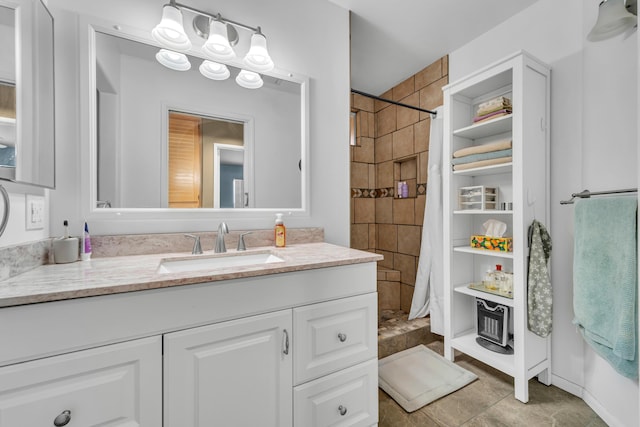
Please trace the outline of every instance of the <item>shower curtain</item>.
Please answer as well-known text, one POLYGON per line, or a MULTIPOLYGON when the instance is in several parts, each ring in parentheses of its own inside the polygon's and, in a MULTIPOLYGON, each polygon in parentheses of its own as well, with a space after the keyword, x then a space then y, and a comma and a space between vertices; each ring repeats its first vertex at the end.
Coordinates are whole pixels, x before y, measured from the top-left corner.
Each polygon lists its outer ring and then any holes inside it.
POLYGON ((442 106, 436 109, 437 114, 435 119, 431 119, 429 147, 428 174, 426 193, 426 197, 420 254, 416 279, 409 319, 424 317, 430 313, 431 323, 431 331, 438 334, 444 335, 443 307, 444 303, 443 272, 443 242, 442 217, 443 213, 442 200, 442 156, 443 134, 443 110, 442 106))

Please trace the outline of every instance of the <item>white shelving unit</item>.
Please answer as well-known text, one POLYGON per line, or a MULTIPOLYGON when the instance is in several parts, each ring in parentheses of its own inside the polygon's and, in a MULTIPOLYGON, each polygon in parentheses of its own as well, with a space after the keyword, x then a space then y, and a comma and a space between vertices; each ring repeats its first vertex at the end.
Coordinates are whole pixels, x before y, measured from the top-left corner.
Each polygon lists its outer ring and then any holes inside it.
POLYGON ((454 361, 454 350, 460 351, 514 377, 515 397, 522 402, 528 402, 528 380, 536 376, 541 383, 550 384, 550 339, 537 336, 527 329, 527 235, 530 224, 535 218, 549 227, 549 125, 550 71, 548 66, 524 52, 520 51, 444 88, 444 216, 445 356, 454 361), (509 307, 510 324, 509 332, 513 334, 513 354, 503 354, 489 350, 476 342, 476 297, 509 307), (453 172, 451 163, 452 153, 461 148, 486 144, 508 138, 512 140, 512 162, 453 172), (463 210, 458 208, 458 188, 479 185, 499 188, 499 201, 512 203, 512 210, 463 210), (482 224, 489 219, 494 219, 507 223, 507 236, 513 237, 513 252, 505 252, 470 248, 470 235, 483 234, 482 224), (480 282, 487 270, 493 270, 496 264, 501 264, 504 270, 514 273, 513 299, 469 288, 469 283, 480 282), (498 96, 506 96, 512 100, 512 114, 487 122, 473 125, 473 117, 478 104, 498 96))

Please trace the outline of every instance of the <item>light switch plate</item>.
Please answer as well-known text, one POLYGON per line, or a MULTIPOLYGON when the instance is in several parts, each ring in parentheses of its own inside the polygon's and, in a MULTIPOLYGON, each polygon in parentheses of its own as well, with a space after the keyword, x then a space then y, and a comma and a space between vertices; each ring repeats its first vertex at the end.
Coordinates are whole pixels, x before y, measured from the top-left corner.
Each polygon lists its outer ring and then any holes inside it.
POLYGON ((44 197, 27 194, 26 197, 26 213, 25 217, 26 223, 25 230, 36 230, 44 228, 45 202, 44 197))

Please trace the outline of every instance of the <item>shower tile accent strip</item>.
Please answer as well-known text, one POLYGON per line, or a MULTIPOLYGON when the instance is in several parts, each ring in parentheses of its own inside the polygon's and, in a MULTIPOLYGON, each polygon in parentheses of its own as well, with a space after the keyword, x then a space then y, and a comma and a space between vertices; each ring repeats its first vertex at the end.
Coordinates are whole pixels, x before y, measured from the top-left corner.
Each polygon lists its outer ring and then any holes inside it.
MULTIPOLYGON (((393 187, 389 187, 387 188, 371 189, 351 188, 351 198, 376 198, 395 197, 395 191, 393 187)), ((416 184, 416 195, 426 195, 426 184, 416 184)))

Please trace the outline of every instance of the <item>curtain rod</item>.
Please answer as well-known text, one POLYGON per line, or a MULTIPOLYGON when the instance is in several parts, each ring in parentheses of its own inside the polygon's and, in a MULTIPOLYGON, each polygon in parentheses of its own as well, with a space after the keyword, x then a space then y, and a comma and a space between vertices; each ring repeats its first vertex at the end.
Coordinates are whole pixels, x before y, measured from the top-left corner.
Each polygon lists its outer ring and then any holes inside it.
POLYGON ((350 92, 357 94, 384 102, 404 107, 431 114, 434 119, 437 115, 436 111, 429 110, 414 106, 383 98, 378 96, 372 95, 352 88, 350 92))
POLYGON ((584 190, 579 193, 573 193, 570 200, 560 201, 560 204, 573 204, 575 198, 589 198, 592 196, 604 195, 626 193, 637 193, 637 188, 633 188, 627 189, 614 190, 595 192, 591 192, 588 190, 584 190))

